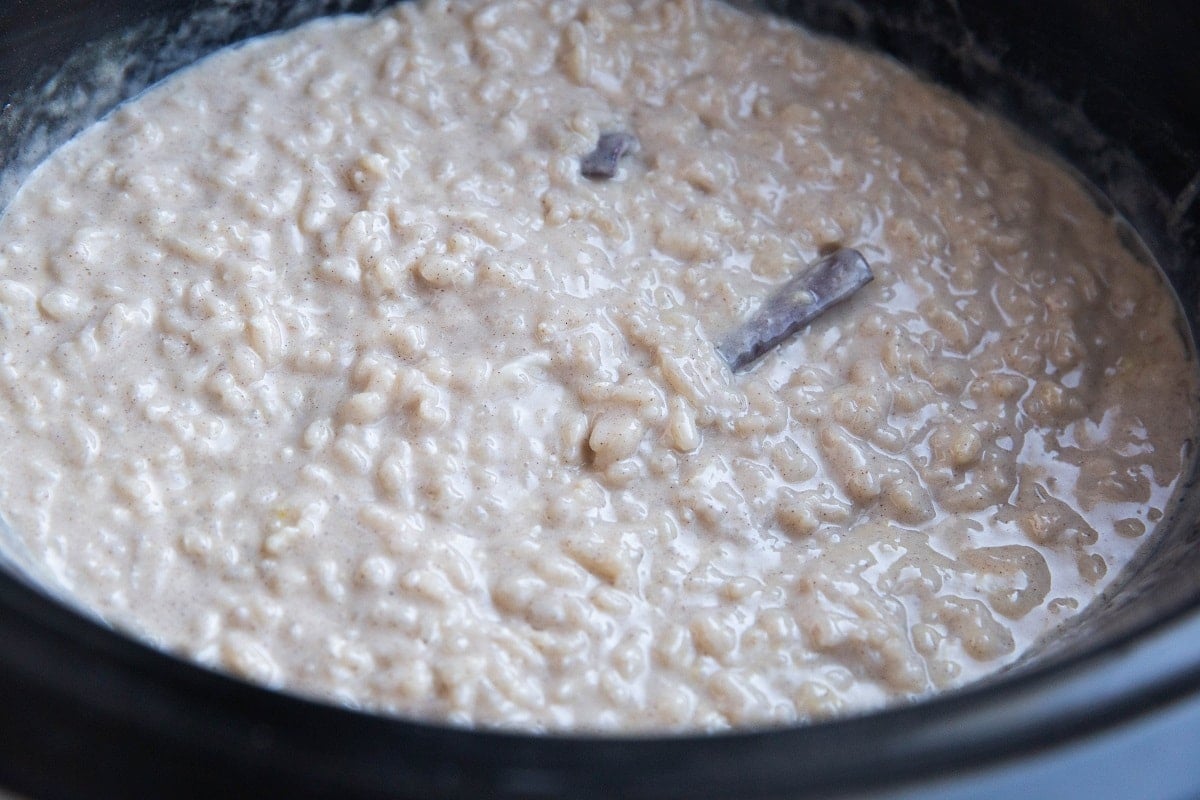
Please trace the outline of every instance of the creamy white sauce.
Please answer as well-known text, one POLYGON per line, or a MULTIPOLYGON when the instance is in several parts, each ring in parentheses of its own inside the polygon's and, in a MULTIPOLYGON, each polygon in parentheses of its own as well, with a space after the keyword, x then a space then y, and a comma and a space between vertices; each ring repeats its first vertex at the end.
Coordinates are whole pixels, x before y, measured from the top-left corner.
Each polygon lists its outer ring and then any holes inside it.
POLYGON ((57 584, 83 605, 151 642, 261 683, 410 717, 530 729, 706 729, 786 723, 869 709, 962 684, 1003 666, 1098 594, 1164 512, 1186 456, 1196 378, 1160 277, 1121 246, 1116 226, 1061 167, 1025 149, 1008 127, 880 58, 705 0, 651 2, 500 0, 402 5, 381 17, 327 20, 216 55, 138 98, 55 154, 25 186, 0 225, 0 512, 57 584), (749 373, 731 376, 712 345, 802 264, 837 244, 861 249, 877 279, 749 373), (633 132, 641 143, 610 182, 582 178, 579 163, 604 130, 633 132))

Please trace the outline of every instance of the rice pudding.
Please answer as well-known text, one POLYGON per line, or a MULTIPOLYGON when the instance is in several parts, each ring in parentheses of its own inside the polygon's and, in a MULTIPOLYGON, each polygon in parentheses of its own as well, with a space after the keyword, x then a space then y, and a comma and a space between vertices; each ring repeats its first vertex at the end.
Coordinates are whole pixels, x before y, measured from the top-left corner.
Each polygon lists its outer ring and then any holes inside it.
POLYGON ((151 643, 262 684, 378 711, 459 724, 538 730, 701 730, 786 724, 869 710, 961 685, 1003 667, 1100 593, 1162 516, 1190 454, 1196 375, 1172 297, 1157 272, 1122 246, 1120 227, 1059 164, 1029 149, 1009 126, 878 56, 808 34, 788 22, 705 0, 498 0, 403 4, 379 16, 331 18, 216 54, 125 105, 49 158, 0 219, 0 514, 54 585, 86 609, 151 643), (842 245, 868 258, 876 280, 745 373, 731 373, 714 345, 805 264, 842 245), (584 176, 581 164, 606 132, 632 137, 611 178, 584 176))

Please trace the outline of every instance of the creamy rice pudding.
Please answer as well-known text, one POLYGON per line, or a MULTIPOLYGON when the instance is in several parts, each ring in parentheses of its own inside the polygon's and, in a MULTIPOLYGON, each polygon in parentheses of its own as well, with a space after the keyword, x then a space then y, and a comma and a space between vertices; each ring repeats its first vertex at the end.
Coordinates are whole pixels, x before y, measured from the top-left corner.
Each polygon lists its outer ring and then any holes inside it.
POLYGON ((495 0, 491 3, 431 1, 368 18, 332 18, 217 54, 129 103, 62 149, 38 170, 0 221, 0 513, 53 582, 85 608, 155 644, 260 683, 380 711, 457 723, 541 730, 711 729, 791 723, 874 708, 967 683, 1008 663, 1100 593, 1162 516, 1190 452, 1196 379, 1173 299, 1156 272, 1122 246, 1119 227, 1059 165, 1028 150, 1007 126, 879 57, 809 35, 786 22, 703 0, 495 0), (862 251, 876 279, 750 370, 732 374, 713 346, 802 265, 842 245, 862 251), (583 176, 580 166, 604 132, 634 137, 611 180, 583 176))

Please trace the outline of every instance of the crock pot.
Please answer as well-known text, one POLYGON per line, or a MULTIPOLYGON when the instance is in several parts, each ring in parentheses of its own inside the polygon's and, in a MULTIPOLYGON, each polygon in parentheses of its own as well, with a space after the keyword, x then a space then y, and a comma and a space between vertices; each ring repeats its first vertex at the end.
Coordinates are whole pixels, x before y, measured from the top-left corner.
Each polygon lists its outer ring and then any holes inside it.
MULTIPOLYGON (((1200 796, 1200 771, 1191 763, 1200 741, 1200 493, 1192 467, 1179 508, 1108 594, 1029 658, 986 682, 908 707, 805 727, 704 736, 622 737, 540 736, 479 732, 367 715, 253 687, 149 649, 91 620, 37 589, 8 554, 0 558, 0 786, 36 797, 227 796, 475 798, 626 797, 998 796, 1015 792, 1064 796, 1200 796), (1105 778, 1157 770, 1144 784, 1105 778)), ((778 0, 776 9, 813 27, 889 53, 928 76, 1005 114, 1072 163, 1132 222, 1177 291, 1193 338, 1200 319, 1200 7, 1187 0, 1061 0, 1051 5, 957 0, 778 0)), ((120 101, 218 47, 327 13, 371 10, 377 3, 348 0, 8 0, 0 13, 0 208, 45 154, 120 101)))

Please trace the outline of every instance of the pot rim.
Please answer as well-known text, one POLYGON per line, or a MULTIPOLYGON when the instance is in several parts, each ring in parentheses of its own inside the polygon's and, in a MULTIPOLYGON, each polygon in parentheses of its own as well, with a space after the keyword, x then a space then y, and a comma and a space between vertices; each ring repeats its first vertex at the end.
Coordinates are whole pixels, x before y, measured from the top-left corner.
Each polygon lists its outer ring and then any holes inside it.
MULTIPOLYGON (((66 746, 92 762, 87 772, 94 788, 128 786, 128 777, 154 773, 185 795, 200 789, 295 786, 300 796, 336 788, 346 795, 491 796, 758 797, 872 790, 989 766, 1118 725, 1200 690, 1200 605, 1193 599, 1179 603, 1142 628, 1055 663, 1029 666, 908 705, 800 726, 704 734, 603 735, 580 733, 537 734, 462 728, 367 713, 248 683, 158 650, 102 625, 0 568, 0 642, 0 702, 21 702, 17 692, 30 689, 65 699, 80 713, 73 719, 25 719, 28 728, 51 736, 73 726, 66 746), (220 774, 194 771, 198 759, 223 764, 220 774), (139 751, 133 738, 157 742, 155 751, 139 751), (110 738, 120 730, 137 734, 124 744, 110 738)), ((7 774, 18 786, 38 777, 26 774, 0 754, 0 779, 7 774)))

